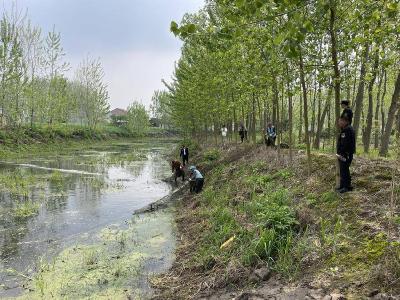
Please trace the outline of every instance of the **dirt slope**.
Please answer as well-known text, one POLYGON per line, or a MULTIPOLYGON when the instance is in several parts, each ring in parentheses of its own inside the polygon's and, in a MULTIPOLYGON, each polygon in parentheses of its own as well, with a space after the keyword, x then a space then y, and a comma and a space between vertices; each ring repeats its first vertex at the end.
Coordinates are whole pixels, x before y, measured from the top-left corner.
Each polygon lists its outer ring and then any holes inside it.
POLYGON ((216 150, 205 150, 197 158, 197 162, 206 174, 206 190, 200 195, 194 196, 187 194, 182 196, 177 214, 178 236, 179 243, 176 262, 169 273, 153 279, 153 284, 157 289, 156 299, 388 299, 393 299, 400 294, 400 278, 399 207, 397 201, 400 193, 399 182, 400 169, 398 162, 357 158, 353 164, 354 192, 343 195, 334 193, 335 171, 335 158, 327 154, 314 154, 312 175, 308 176, 305 170, 305 159, 302 153, 296 153, 294 161, 290 163, 287 152, 282 151, 279 158, 276 151, 261 147, 235 146, 222 153, 216 150), (266 242, 265 233, 274 232, 274 237, 266 242), (276 203, 280 205, 265 209, 268 205, 276 203))

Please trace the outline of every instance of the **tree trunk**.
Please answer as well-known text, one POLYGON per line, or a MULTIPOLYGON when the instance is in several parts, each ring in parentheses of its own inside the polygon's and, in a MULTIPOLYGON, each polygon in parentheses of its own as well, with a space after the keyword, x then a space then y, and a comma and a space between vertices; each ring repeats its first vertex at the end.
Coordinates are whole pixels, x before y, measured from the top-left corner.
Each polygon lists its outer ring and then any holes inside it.
MULTIPOLYGON (((341 85, 341 79, 338 61, 337 48, 337 42, 335 25, 336 17, 336 6, 334 7, 330 6, 330 27, 329 27, 331 42, 331 55, 333 66, 334 76, 333 80, 335 95, 335 119, 338 120, 340 115, 340 105, 341 99, 340 101, 341 85)), ((337 127, 337 134, 339 130, 337 127)))
POLYGON ((326 116, 328 112, 330 105, 331 98, 332 94, 332 86, 330 86, 328 92, 327 98, 325 104, 325 105, 320 118, 318 121, 318 125, 316 134, 314 142, 314 148, 316 149, 320 149, 320 142, 321 136, 325 121, 326 116))
POLYGON ((312 99, 311 97, 311 94, 310 96, 312 100, 311 107, 313 107, 311 118, 311 132, 310 143, 315 137, 315 131, 317 118, 316 113, 316 108, 315 110, 316 104, 317 86, 317 82, 315 79, 314 84, 313 90, 313 94, 312 99))
POLYGON ((290 81, 288 66, 287 67, 287 83, 288 103, 288 117, 289 125, 289 157, 291 163, 293 160, 293 102, 292 104, 293 97, 290 86, 291 82, 290 81))
POLYGON ((262 109, 259 95, 257 93, 257 97, 256 95, 258 109, 259 121, 260 128, 262 131, 263 125, 263 109, 262 109))
POLYGON ((381 99, 381 136, 383 135, 385 128, 386 120, 385 116, 386 117, 384 106, 384 101, 386 96, 387 90, 387 73, 385 69, 384 80, 384 84, 383 91, 381 99))
MULTIPOLYGON (((334 79, 335 101, 335 120, 338 120, 340 115, 340 106, 341 80, 337 52, 337 43, 335 23, 336 21, 336 2, 333 2, 334 6, 330 6, 330 22, 329 27, 331 42, 331 54, 334 72, 334 79)), ((340 184, 339 167, 339 163, 336 159, 336 170, 335 168, 336 185, 339 186, 340 184)), ((339 129, 336 125, 336 134, 339 134, 339 129)), ((333 140, 333 150, 334 148, 335 138, 333 140)))
POLYGON ((264 121, 262 129, 263 129, 263 134, 265 134, 267 125, 267 99, 265 99, 264 102, 264 113, 263 111, 264 118, 263 116, 264 121))
POLYGON ((397 111, 399 106, 400 90, 400 73, 399 71, 395 85, 394 94, 393 92, 391 103, 388 114, 387 118, 387 122, 385 128, 385 130, 383 134, 381 143, 380 154, 381 156, 385 156, 388 154, 391 132, 392 132, 393 124, 395 119, 395 115, 397 111))
POLYGON ((273 95, 272 112, 272 122, 274 126, 276 126, 277 118, 277 112, 278 96, 278 92, 276 80, 274 77, 273 82, 273 86, 272 84, 273 91, 273 95))
POLYGON ((378 149, 379 145, 379 118, 380 106, 381 102, 380 101, 382 84, 384 79, 384 71, 383 69, 380 77, 379 80, 378 90, 376 100, 376 105, 374 119, 374 148, 377 149, 378 149))
POLYGON ((255 145, 256 143, 256 105, 255 94, 253 91, 252 108, 252 120, 251 124, 252 128, 252 140, 255 145))
POLYGON ((354 123, 355 138, 357 139, 360 126, 361 116, 363 109, 364 90, 365 84, 366 67, 369 55, 369 44, 368 42, 365 46, 360 72, 360 76, 358 88, 356 97, 355 102, 354 123))
POLYGON ((307 163, 308 173, 310 176, 311 172, 311 151, 309 135, 309 128, 308 111, 307 92, 305 80, 304 70, 304 66, 303 57, 301 51, 300 52, 299 58, 300 78, 300 82, 302 87, 303 93, 304 118, 305 134, 306 145, 307 159, 307 163))
POLYGON ((279 93, 276 79, 274 76, 273 84, 272 89, 273 87, 273 122, 272 122, 275 127, 278 127, 279 109, 279 93))
MULTIPOLYGON (((235 137, 235 143, 239 142, 238 141, 238 126, 237 117, 236 108, 234 105, 233 112, 234 122, 234 126, 233 133, 235 137)), ((232 96, 232 100, 234 101, 233 97, 233 93, 232 96)))
MULTIPOLYGON (((281 137, 282 129, 280 117, 279 98, 279 94, 276 95, 277 114, 277 122, 275 126, 276 130, 277 138, 277 155, 279 161, 281 157, 280 155, 281 150, 280 152, 281 137)), ((277 93, 279 93, 277 88, 277 93)))
POLYGON ((369 152, 371 137, 373 121, 373 89, 375 82, 377 74, 377 70, 379 65, 379 54, 378 49, 375 54, 374 61, 374 63, 372 73, 372 77, 368 85, 368 107, 367 122, 363 137, 364 148, 364 152, 367 153, 369 152))
MULTIPOLYGON (((316 118, 316 123, 315 127, 316 127, 314 138, 314 147, 317 143, 316 143, 318 131, 318 128, 320 128, 322 109, 322 90, 321 83, 319 83, 318 88, 318 106, 316 118)), ((319 141, 318 142, 318 147, 319 149, 319 141)), ((319 140, 319 136, 318 138, 319 140)))
POLYGON ((396 138, 399 139, 400 137, 400 111, 399 109, 396 117, 397 119, 396 132, 396 138))
POLYGON ((301 144, 302 142, 302 126, 303 122, 301 121, 303 117, 303 111, 302 107, 303 103, 303 97, 304 96, 300 95, 300 101, 299 118, 299 130, 298 143, 301 144))

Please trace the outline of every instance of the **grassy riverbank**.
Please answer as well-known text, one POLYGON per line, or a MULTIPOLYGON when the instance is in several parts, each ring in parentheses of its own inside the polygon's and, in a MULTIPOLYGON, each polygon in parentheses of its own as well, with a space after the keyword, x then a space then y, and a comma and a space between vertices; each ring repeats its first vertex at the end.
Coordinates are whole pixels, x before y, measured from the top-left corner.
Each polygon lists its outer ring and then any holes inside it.
POLYGON ((25 127, 10 129, 0 129, 0 158, 17 158, 21 156, 32 156, 48 152, 62 152, 67 148, 68 150, 79 149, 90 147, 94 143, 109 143, 110 140, 133 139, 137 140, 145 138, 169 138, 175 134, 160 128, 150 128, 145 136, 137 136, 129 132, 125 127, 105 126, 94 129, 82 126, 64 125, 58 125, 56 126, 43 126, 31 128, 25 127))
POLYGON ((279 159, 276 152, 262 147, 234 146, 223 153, 217 149, 204 150, 195 161, 206 174, 205 189, 202 194, 195 196, 186 195, 181 202, 177 218, 181 239, 177 254, 177 260, 170 274, 154 279, 154 285, 159 288, 158 299, 197 298, 213 295, 218 299, 231 299, 247 289, 247 295, 260 295, 257 299, 268 298, 266 293, 276 286, 275 293, 284 295, 287 291, 296 291, 305 285, 307 289, 301 299, 307 294, 312 300, 338 292, 350 299, 358 299, 377 293, 400 294, 400 277, 399 208, 396 202, 400 194, 399 181, 400 168, 397 162, 357 158, 353 166, 355 191, 342 196, 334 193, 335 171, 335 160, 331 154, 314 154, 311 175, 307 174, 304 155, 296 155, 293 162, 289 162, 286 151, 279 159))

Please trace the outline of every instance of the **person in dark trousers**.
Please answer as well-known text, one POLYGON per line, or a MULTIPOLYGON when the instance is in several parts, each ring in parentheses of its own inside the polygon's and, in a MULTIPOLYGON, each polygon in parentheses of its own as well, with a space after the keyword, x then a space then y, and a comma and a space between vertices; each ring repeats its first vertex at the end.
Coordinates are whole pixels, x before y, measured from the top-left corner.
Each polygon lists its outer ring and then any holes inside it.
POLYGON ((241 139, 241 142, 242 144, 245 138, 245 128, 242 122, 239 126, 239 135, 241 139))
POLYGON ((183 182, 185 179, 185 173, 182 165, 180 161, 174 160, 171 163, 172 173, 173 171, 175 183, 177 183, 177 178, 180 177, 181 177, 183 182))
POLYGON ((265 135, 265 141, 267 148, 268 146, 275 147, 276 135, 276 130, 274 126, 270 123, 269 123, 266 130, 265 135))
POLYGON ((180 157, 182 158, 183 166, 185 166, 187 162, 188 164, 189 158, 189 149, 183 145, 180 151, 180 157))
POLYGON ((337 153, 336 155, 338 159, 340 168, 340 185, 338 189, 338 193, 345 193, 353 190, 351 183, 351 177, 349 169, 353 159, 353 154, 355 153, 356 149, 355 133, 353 128, 350 123, 347 117, 340 117, 338 123, 340 129, 340 133, 338 137, 337 146, 337 153))
POLYGON ((193 186, 193 191, 198 194, 199 193, 201 192, 204 184, 204 178, 200 171, 194 166, 191 166, 190 169, 191 172, 190 177, 190 182, 193 183, 194 181, 194 185, 191 184, 191 191, 192 193, 192 188, 193 186))
POLYGON ((344 100, 342 101, 341 102, 341 106, 343 110, 341 116, 343 118, 347 118, 347 121, 348 119, 350 125, 352 125, 353 116, 353 112, 351 108, 350 107, 350 102, 348 100, 344 100))

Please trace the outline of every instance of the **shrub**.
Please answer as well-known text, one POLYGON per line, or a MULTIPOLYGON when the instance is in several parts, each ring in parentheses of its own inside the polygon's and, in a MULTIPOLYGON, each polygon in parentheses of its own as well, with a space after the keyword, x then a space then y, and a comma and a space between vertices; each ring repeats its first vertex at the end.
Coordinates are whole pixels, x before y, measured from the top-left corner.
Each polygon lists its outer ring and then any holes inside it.
POLYGON ((215 161, 219 159, 221 155, 220 154, 219 150, 215 149, 211 150, 210 150, 204 153, 204 157, 203 155, 205 161, 215 161))

